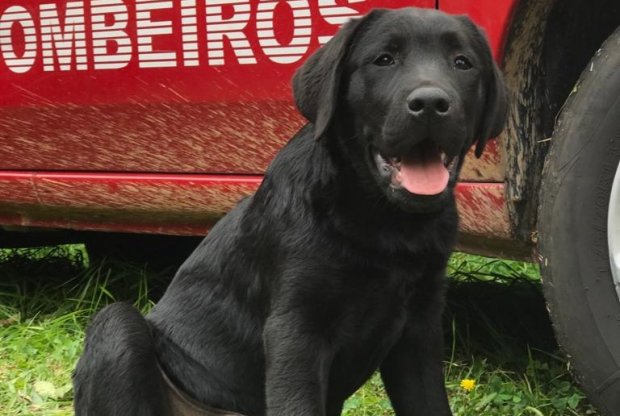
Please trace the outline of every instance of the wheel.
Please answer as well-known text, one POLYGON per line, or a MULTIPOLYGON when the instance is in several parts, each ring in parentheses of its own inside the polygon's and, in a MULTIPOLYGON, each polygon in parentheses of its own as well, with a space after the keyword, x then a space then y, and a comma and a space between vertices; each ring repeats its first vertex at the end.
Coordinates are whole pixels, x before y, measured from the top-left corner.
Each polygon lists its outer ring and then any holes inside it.
POLYGON ((570 359, 576 378, 590 399, 600 410, 603 415, 620 415, 620 127, 620 27, 606 41, 585 69, 563 109, 556 126, 543 172, 538 216, 539 256, 545 294, 558 341, 570 359))

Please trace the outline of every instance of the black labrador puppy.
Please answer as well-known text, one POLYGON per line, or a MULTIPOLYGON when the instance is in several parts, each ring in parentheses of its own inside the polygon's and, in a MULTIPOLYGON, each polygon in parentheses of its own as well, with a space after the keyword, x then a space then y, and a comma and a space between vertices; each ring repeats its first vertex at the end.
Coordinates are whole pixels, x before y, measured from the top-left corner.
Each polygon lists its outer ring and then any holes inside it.
POLYGON ((398 10, 376 10, 345 25, 332 40, 309 58, 293 77, 294 96, 301 113, 310 121, 277 155, 255 195, 240 202, 210 233, 181 267, 161 300, 145 319, 126 303, 109 305, 93 319, 74 377, 76 414, 85 415, 242 414, 252 416, 340 415, 344 401, 379 369, 397 416, 451 416, 443 379, 441 322, 444 270, 458 231, 453 191, 466 151, 477 140, 476 154, 481 154, 487 138, 499 134, 505 122, 507 104, 503 82, 482 32, 466 17, 452 17, 438 11, 409 8, 398 10))

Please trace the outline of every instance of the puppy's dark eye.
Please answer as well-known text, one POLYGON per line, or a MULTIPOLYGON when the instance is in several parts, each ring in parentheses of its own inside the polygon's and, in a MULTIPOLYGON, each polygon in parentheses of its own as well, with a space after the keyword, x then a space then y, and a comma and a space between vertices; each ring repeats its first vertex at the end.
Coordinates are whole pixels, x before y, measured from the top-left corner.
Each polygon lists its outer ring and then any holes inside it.
POLYGON ((391 54, 387 53, 384 53, 379 56, 373 61, 373 64, 379 66, 386 66, 393 65, 395 62, 394 58, 391 54))
POLYGON ((467 70, 472 68, 473 66, 470 60, 466 57, 462 55, 460 55, 455 58, 454 63, 455 68, 461 70, 467 70))

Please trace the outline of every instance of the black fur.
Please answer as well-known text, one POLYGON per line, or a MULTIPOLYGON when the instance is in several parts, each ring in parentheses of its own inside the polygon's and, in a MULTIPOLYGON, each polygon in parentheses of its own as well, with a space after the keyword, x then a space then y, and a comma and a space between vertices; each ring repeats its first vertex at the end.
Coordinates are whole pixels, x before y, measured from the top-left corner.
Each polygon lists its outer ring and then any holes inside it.
POLYGON ((480 153, 488 136, 498 134, 505 120, 506 105, 502 81, 481 32, 467 19, 429 10, 407 9, 396 11, 378 10, 345 25, 328 44, 316 52, 296 74, 293 82, 296 104, 310 122, 277 154, 256 194, 243 201, 219 222, 179 270, 166 293, 145 320, 127 306, 111 305, 98 314, 88 332, 85 350, 74 375, 76 415, 169 415, 169 410, 157 371, 157 359, 171 379, 192 398, 211 406, 254 416, 340 415, 344 401, 379 368, 397 416, 451 416, 443 381, 441 314, 443 306, 443 277, 445 265, 455 242, 458 221, 452 192, 465 151, 477 140, 480 153), (387 156, 412 153, 429 139, 452 156, 461 157, 445 191, 437 195, 416 195, 392 187, 373 159, 378 151, 387 156), (407 106, 408 97, 424 85, 439 88, 449 97, 450 111, 424 121, 413 120, 407 106), (395 57, 395 65, 378 66, 375 59, 386 51, 395 57), (454 68, 455 56, 465 55, 474 67, 466 70, 454 68))

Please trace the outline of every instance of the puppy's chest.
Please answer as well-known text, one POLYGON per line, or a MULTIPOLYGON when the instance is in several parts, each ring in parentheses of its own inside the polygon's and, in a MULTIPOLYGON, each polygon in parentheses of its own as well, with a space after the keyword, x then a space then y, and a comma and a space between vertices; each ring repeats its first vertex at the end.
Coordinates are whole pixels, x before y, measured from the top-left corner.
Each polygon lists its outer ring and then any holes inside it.
POLYGON ((415 272, 393 271, 386 275, 373 275, 366 277, 366 281, 360 283, 362 287, 353 290, 354 296, 347 299, 343 306, 342 314, 334 323, 339 326, 335 331, 340 338, 337 343, 345 350, 365 350, 360 352, 364 354, 372 354, 379 353, 370 350, 387 348, 391 344, 399 337, 415 304, 411 302, 416 289, 416 277, 415 272))
POLYGON ((341 393, 346 396, 356 389, 375 371, 392 348, 399 340, 415 306, 411 301, 415 290, 414 280, 395 276, 384 276, 375 282, 369 283, 364 296, 358 298, 356 302, 350 304, 340 319, 335 321, 337 328, 335 328, 337 350, 333 360, 330 373, 331 385, 338 386, 343 389, 341 393))

